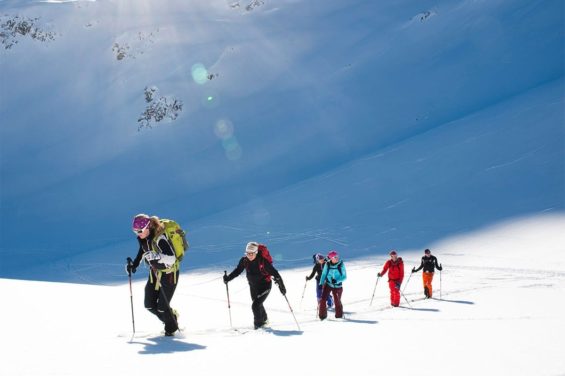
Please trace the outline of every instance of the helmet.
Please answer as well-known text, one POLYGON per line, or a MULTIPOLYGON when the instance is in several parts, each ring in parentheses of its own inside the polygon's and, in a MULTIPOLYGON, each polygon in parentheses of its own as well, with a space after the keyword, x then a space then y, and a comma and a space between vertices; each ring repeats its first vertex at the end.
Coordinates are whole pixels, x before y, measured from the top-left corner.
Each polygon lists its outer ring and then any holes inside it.
POLYGON ((328 253, 328 258, 339 257, 339 255, 337 251, 333 250, 328 253))
POLYGON ((132 224, 132 228, 134 231, 139 230, 145 230, 149 225, 151 221, 149 216, 145 214, 139 214, 134 217, 132 224))
POLYGON ((394 255, 398 255, 397 254, 396 250, 391 250, 389 254, 390 256, 394 255))
POLYGON ((427 254, 431 254, 431 251, 429 249, 425 249, 424 253, 427 254))
POLYGON ((321 260, 325 259, 325 256, 320 253, 317 253, 313 255, 314 263, 316 263, 321 260))
POLYGON ((245 252, 248 253, 258 253, 258 243, 256 242, 249 242, 247 244, 245 252))

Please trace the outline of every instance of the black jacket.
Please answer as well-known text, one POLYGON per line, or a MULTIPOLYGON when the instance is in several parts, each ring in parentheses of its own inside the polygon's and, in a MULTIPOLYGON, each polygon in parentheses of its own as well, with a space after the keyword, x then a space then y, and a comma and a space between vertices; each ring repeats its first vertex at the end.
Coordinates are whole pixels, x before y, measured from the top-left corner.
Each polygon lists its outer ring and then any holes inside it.
POLYGON ((270 285, 271 275, 277 283, 282 283, 282 279, 278 271, 274 268, 272 264, 263 259, 260 255, 257 255, 253 261, 251 261, 245 256, 241 258, 237 266, 228 276, 228 282, 241 274, 245 269, 248 282, 250 286, 254 287, 270 285))
POLYGON ((423 268, 424 272, 433 273, 435 268, 439 269, 437 270, 441 270, 441 269, 438 264, 437 258, 435 256, 431 255, 429 257, 423 256, 422 259, 421 264, 418 268, 413 271, 416 272, 422 269, 423 268))
MULTIPOLYGON (((152 231, 147 238, 143 239, 137 238, 139 244, 139 248, 138 253, 136 257, 133 261, 133 267, 137 268, 141 262, 144 253, 149 251, 153 251, 167 255, 171 256, 175 256, 174 250, 170 244, 165 238, 161 238, 157 244, 158 249, 153 249, 153 243, 154 235, 152 231)), ((154 260, 149 263, 153 269, 165 269, 168 267, 164 264, 160 263, 156 260, 154 260)))
POLYGON ((311 273, 310 276, 307 277, 308 280, 310 280, 316 275, 315 280, 319 283, 322 271, 323 266, 324 265, 317 262, 316 263, 313 268, 311 273))

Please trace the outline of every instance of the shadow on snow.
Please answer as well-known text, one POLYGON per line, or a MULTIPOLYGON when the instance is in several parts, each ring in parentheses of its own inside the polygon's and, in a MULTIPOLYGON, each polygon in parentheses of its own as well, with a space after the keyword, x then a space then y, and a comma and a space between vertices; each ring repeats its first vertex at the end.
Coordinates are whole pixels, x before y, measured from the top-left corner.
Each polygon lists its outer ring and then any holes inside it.
POLYGON ((196 350, 201 350, 206 349, 206 346, 202 346, 202 345, 184 342, 180 340, 173 337, 168 337, 159 336, 146 339, 150 342, 133 341, 128 343, 136 344, 140 344, 145 346, 145 348, 139 351, 139 354, 163 354, 179 352, 186 352, 196 350))
POLYGON ((264 331, 271 333, 278 336, 289 336, 302 335, 304 331, 300 330, 281 330, 269 328, 265 328, 264 331))
POLYGON ((474 303, 475 302, 463 300, 456 300, 442 299, 432 298, 435 300, 443 302, 455 303, 462 304, 473 305, 474 303))

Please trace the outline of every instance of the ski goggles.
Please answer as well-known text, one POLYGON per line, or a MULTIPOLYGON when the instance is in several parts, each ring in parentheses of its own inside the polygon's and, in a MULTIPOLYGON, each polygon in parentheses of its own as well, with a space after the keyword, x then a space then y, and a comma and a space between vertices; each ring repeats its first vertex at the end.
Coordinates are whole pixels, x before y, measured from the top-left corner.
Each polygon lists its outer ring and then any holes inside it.
POLYGON ((135 217, 134 220, 132 224, 132 228, 133 232, 137 234, 141 234, 149 225, 150 223, 150 219, 145 217, 135 217))

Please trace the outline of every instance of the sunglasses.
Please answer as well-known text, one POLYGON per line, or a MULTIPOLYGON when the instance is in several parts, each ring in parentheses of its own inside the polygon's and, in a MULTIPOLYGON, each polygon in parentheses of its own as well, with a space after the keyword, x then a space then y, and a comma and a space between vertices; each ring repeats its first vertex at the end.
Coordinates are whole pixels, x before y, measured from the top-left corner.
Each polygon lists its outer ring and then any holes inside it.
POLYGON ((255 255, 257 254, 254 252, 246 252, 247 257, 248 256, 255 255))

